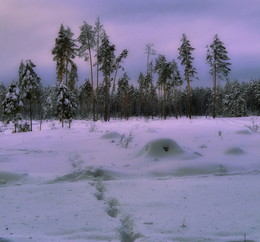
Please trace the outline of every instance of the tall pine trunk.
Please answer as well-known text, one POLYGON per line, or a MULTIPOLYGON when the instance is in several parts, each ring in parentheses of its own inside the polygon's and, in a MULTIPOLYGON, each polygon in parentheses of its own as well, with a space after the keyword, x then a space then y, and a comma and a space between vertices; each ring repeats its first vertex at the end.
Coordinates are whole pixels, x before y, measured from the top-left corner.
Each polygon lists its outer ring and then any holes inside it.
POLYGON ((191 118, 191 100, 190 96, 191 92, 190 80, 188 77, 187 82, 187 116, 190 120, 191 118))
MULTIPOLYGON (((100 89, 99 88, 99 63, 100 62, 96 61, 96 90, 100 89)), ((96 48, 96 60, 98 60, 98 56, 100 47, 100 39, 99 41, 100 37, 99 32, 98 33, 97 40, 96 45, 97 43, 96 48)), ((96 107, 95 106, 96 110, 96 120, 100 119, 99 118, 100 105, 98 104, 98 100, 95 99, 96 103, 95 101, 96 107)))
POLYGON ((178 92, 177 87, 178 86, 174 85, 174 98, 175 98, 174 102, 174 106, 175 118, 178 119, 178 92))
POLYGON ((111 96, 113 97, 115 90, 116 80, 118 69, 118 64, 117 67, 116 67, 114 76, 113 81, 112 92, 111 96))
POLYGON ((163 118, 166 119, 166 80, 163 84, 163 118))
POLYGON ((30 128, 32 132, 32 100, 30 97, 29 102, 29 111, 30 115, 29 113, 30 117, 30 128))
POLYGON ((105 100, 104 115, 104 121, 109 121, 109 88, 110 90, 109 85, 109 81, 110 81, 108 76, 106 76, 105 79, 105 100))
POLYGON ((68 86, 68 70, 69 62, 67 59, 66 63, 65 72, 65 85, 68 86))
POLYGON ((216 68, 214 65, 213 80, 213 117, 215 120, 216 116, 216 89, 217 91, 216 84, 216 68))
POLYGON ((89 51, 90 68, 91 76, 92 94, 92 109, 93 121, 96 121, 95 108, 95 96, 94 83, 93 70, 92 57, 91 53, 91 49, 90 48, 88 49, 89 51))

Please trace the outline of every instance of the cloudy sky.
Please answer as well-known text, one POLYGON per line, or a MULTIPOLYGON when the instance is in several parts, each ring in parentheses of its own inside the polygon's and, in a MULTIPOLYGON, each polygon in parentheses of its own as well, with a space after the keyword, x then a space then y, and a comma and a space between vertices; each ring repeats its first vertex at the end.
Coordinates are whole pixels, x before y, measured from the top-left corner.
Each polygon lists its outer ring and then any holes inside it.
MULTIPOLYGON (((98 16, 101 21, 113 44, 115 44, 118 52, 125 48, 129 50, 129 55, 125 61, 125 69, 134 82, 141 71, 145 72, 146 60, 144 51, 146 43, 153 43, 157 53, 166 55, 169 60, 177 57, 182 33, 186 33, 194 49, 194 65, 197 69, 199 80, 194 80, 194 85, 211 86, 211 79, 208 73, 208 67, 205 61, 206 45, 211 43, 214 35, 218 34, 228 50, 232 65, 231 80, 247 81, 253 78, 260 79, 260 0, 254 0, 7 0, 0 0, 0 82, 7 84, 18 78, 18 68, 21 60, 31 59, 37 66, 36 70, 41 78, 43 83, 47 85, 56 83, 55 64, 52 59, 51 50, 54 46, 56 36, 61 23, 71 28, 77 39, 79 32, 79 26, 85 21, 93 26, 98 16)), ((88 63, 78 60, 80 82, 89 77, 88 63)))

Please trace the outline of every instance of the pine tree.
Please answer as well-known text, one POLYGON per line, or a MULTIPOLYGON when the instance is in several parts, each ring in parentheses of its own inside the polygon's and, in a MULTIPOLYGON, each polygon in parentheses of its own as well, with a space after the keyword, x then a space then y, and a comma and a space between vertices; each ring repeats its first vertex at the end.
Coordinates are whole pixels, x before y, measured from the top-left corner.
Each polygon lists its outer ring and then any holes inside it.
MULTIPOLYGON (((103 38, 105 38, 106 34, 103 26, 100 21, 100 17, 99 19, 98 17, 95 23, 94 30, 95 46, 96 58, 98 61, 98 55, 103 38)), ((99 86, 99 74, 100 70, 99 66, 99 62, 97 61, 95 65, 96 65, 96 86, 97 90, 99 86)))
POLYGON ((166 91, 167 84, 167 80, 168 82, 171 78, 173 69, 172 68, 172 64, 171 62, 167 62, 166 57, 163 55, 159 55, 157 59, 156 60, 155 69, 154 69, 158 74, 158 85, 161 86, 162 86, 163 92, 163 118, 166 119, 166 104, 167 90, 166 91))
POLYGON ((181 65, 185 66, 184 67, 184 73, 185 79, 187 83, 187 115, 191 120, 191 102, 190 98, 191 88, 190 84, 191 80, 195 75, 197 73, 195 67, 194 69, 192 61, 193 63, 194 58, 192 55, 192 51, 196 50, 192 47, 191 48, 190 42, 187 38, 186 34, 183 34, 182 37, 181 42, 181 46, 177 49, 179 50, 179 54, 178 59, 182 60, 181 61, 181 65))
POLYGON ((155 44, 149 43, 147 45, 146 43, 145 50, 145 54, 147 54, 147 61, 146 65, 147 65, 146 75, 151 74, 152 74, 151 70, 150 69, 151 64, 152 66, 150 59, 150 58, 152 55, 156 55, 156 51, 153 49, 153 45, 155 44))
POLYGON ((76 83, 78 80, 78 70, 77 66, 73 61, 71 64, 71 69, 68 76, 68 84, 67 84, 69 89, 72 91, 74 91, 76 87, 76 83))
POLYGON ((124 69, 121 64, 126 57, 127 57, 128 53, 128 52, 125 48, 120 54, 119 56, 115 58, 114 63, 113 69, 114 71, 113 83, 112 88, 112 97, 115 91, 116 85, 116 81, 119 68, 120 69, 124 70, 124 69))
POLYGON ((155 101, 154 96, 155 88, 153 85, 152 75, 149 74, 145 76, 143 75, 145 74, 141 73, 140 74, 137 81, 138 83, 138 101, 139 99, 138 105, 139 103, 138 113, 139 115, 143 115, 146 117, 148 117, 154 114, 154 110, 158 108, 156 107, 155 109, 154 104, 155 102, 157 105, 157 96, 156 98, 156 102, 153 101, 155 101))
POLYGON ((94 84, 93 67, 92 54, 91 50, 94 48, 95 44, 95 32, 92 26, 84 22, 82 26, 80 28, 80 34, 78 38, 78 42, 80 43, 79 50, 79 56, 85 58, 85 61, 89 61, 90 65, 90 77, 92 89, 92 109, 93 121, 97 120, 96 119, 95 110, 95 93, 94 84))
POLYGON ((19 81, 20 81, 23 75, 25 67, 23 60, 22 60, 20 64, 18 73, 19 75, 19 81))
POLYGON ((177 119, 179 115, 178 104, 179 102, 178 89, 183 83, 177 63, 174 59, 171 64, 172 72, 172 77, 171 79, 174 91, 174 110, 175 116, 177 119))
POLYGON ((7 124, 8 123, 12 121, 14 124, 14 131, 16 134, 17 130, 18 123, 22 118, 21 113, 20 113, 23 107, 23 103, 22 103, 20 95, 20 91, 17 84, 14 82, 12 83, 11 83, 5 96, 5 98, 3 102, 2 102, 4 113, 3 111, 4 116, 4 120, 7 124))
POLYGON ((64 82, 67 86, 68 82, 68 77, 72 67, 75 63, 74 64, 73 60, 77 54, 77 51, 76 40, 73 39, 73 34, 68 26, 66 30, 63 25, 63 23, 60 28, 58 33, 58 37, 55 40, 55 45, 53 49, 52 50, 52 54, 54 55, 53 59, 56 63, 57 79, 59 83, 60 83, 64 82))
POLYGON ((129 83, 130 79, 128 75, 125 72, 123 76, 123 77, 119 79, 118 84, 118 93, 117 91, 118 98, 118 103, 120 111, 121 117, 121 118, 123 117, 127 119, 129 118, 129 106, 130 92, 130 88, 129 83))
POLYGON ((108 36, 105 36, 102 41, 98 55, 98 62, 100 66, 100 70, 103 72, 104 80, 105 96, 104 117, 104 121, 109 121, 110 117, 110 96, 111 76, 114 70, 115 51, 115 47, 112 43, 111 45, 110 42, 108 38, 108 36))
POLYGON ((90 82, 88 81, 90 80, 85 80, 84 84, 79 87, 79 111, 80 115, 82 118, 86 118, 91 112, 91 108, 92 92, 92 87, 90 82))
POLYGON ((217 77, 221 79, 226 78, 231 70, 230 70, 229 66, 231 65, 228 61, 230 60, 227 54, 228 54, 223 42, 219 39, 218 35, 215 35, 212 44, 209 46, 207 46, 207 55, 206 60, 207 62, 210 66, 210 73, 213 77, 213 118, 215 118, 217 114, 216 108, 217 88, 217 77))
POLYGON ((58 116, 62 123, 62 127, 64 127, 64 120, 68 120, 69 122, 69 127, 70 127, 72 120, 72 119, 75 115, 75 112, 77 108, 76 99, 73 93, 69 90, 65 84, 61 83, 59 86, 58 91, 57 108, 57 112, 58 116))
POLYGON ((33 102, 37 97, 37 90, 39 87, 40 83, 40 79, 34 70, 36 66, 31 60, 27 60, 24 65, 22 61, 19 70, 19 76, 20 74, 19 81, 19 86, 20 90, 24 103, 29 102, 29 110, 30 124, 30 128, 32 132, 32 106, 33 102))

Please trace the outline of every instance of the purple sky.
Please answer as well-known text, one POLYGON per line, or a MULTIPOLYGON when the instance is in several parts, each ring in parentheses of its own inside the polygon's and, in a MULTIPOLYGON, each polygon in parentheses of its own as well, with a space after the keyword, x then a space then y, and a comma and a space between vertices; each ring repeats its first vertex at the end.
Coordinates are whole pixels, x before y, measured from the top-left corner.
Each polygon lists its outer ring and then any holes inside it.
MULTIPOLYGON (((197 69, 199 80, 194 80, 194 85, 212 86, 212 82, 205 61, 206 50, 205 46, 211 43, 214 35, 218 34, 227 47, 232 65, 231 80, 237 79, 243 81, 260 78, 260 0, 130 0, 35 0, 0 0, 0 28, 1 32, 0 43, 0 82, 7 84, 18 78, 18 68, 21 60, 31 59, 37 66, 36 70, 42 80, 43 84, 56 84, 55 64, 52 59, 51 51, 61 23, 70 27, 78 38, 79 28, 83 21, 93 25, 99 16, 111 40, 119 52, 125 48, 129 50, 129 55, 125 61, 125 69, 134 82, 141 71, 145 72, 146 60, 144 52, 146 43, 153 43, 157 53, 166 55, 169 60, 177 57, 182 33, 186 33, 195 49, 194 54, 195 59, 194 65, 197 69)), ((80 60, 76 62, 79 66, 80 82, 89 77, 88 63, 80 60)))

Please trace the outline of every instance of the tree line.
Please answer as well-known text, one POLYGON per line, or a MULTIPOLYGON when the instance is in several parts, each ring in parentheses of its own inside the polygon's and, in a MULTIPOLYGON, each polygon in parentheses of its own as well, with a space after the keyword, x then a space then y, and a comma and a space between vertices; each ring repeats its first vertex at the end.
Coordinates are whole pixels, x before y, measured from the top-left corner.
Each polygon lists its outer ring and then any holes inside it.
POLYGON ((202 87, 192 88, 191 81, 196 78, 197 71, 193 64, 193 48, 185 33, 182 35, 178 58, 182 67, 183 71, 181 72, 176 59, 168 60, 165 55, 159 54, 154 58, 156 52, 150 43, 145 46, 145 53, 147 57, 147 63, 146 73, 141 71, 135 85, 124 70, 123 63, 129 54, 126 48, 117 54, 115 45, 111 43, 108 36, 98 18, 93 26, 83 22, 78 38, 73 38, 74 35, 69 27, 60 26, 52 51, 53 59, 56 64, 57 85, 45 87, 41 84, 40 78, 35 71, 35 65, 31 60, 21 61, 19 69, 19 80, 11 83, 9 87, 0 84, 0 115, 2 121, 14 123, 14 131, 26 129, 32 130, 32 119, 40 120, 58 118, 64 126, 64 121, 71 123, 73 118, 109 121, 111 117, 127 119, 132 116, 157 117, 166 118, 170 116, 178 117, 185 116, 190 117, 198 115, 202 115, 215 117, 220 116, 244 116, 250 114, 260 115, 260 80, 253 80, 247 83, 240 83, 236 81, 228 81, 224 87, 217 84, 217 79, 227 79, 231 64, 224 44, 216 34, 211 44, 207 46, 206 60, 209 65, 209 72, 212 76, 213 88, 202 87), (78 77, 78 68, 75 62, 76 57, 84 58, 90 72, 90 77, 81 85, 77 85, 78 77), (20 121, 28 118, 29 122, 25 124, 20 121))

